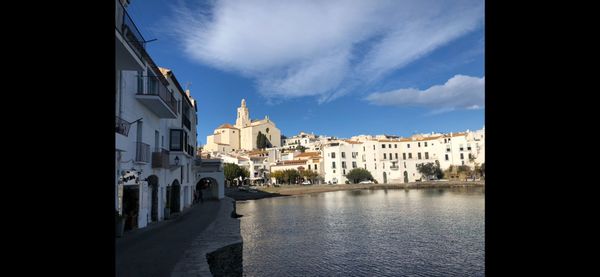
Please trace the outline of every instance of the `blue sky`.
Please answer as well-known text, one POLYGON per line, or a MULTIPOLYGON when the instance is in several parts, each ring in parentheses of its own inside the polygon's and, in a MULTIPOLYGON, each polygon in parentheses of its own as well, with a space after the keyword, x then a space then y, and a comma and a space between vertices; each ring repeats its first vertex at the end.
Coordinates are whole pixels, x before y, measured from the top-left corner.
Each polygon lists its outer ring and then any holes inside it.
POLYGON ((147 50, 158 65, 172 70, 184 88, 189 81, 192 95, 198 102, 198 140, 201 145, 219 124, 235 123, 236 109, 244 97, 254 120, 269 115, 285 135, 290 136, 302 131, 341 137, 363 134, 389 134, 408 136, 414 133, 447 132, 480 129, 484 124, 484 20, 483 1, 361 1, 343 0, 321 1, 285 1, 263 0, 247 1, 133 0, 128 11, 146 40, 158 39, 147 44, 147 50))

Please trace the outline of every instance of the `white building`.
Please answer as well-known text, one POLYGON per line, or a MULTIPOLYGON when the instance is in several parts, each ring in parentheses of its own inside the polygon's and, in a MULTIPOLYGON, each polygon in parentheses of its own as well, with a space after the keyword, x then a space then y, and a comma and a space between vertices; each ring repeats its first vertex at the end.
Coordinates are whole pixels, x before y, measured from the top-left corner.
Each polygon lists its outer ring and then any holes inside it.
POLYGON ((397 136, 381 135, 375 136, 365 135, 355 136, 348 140, 337 140, 324 145, 323 153, 324 159, 325 181, 333 183, 345 183, 346 179, 345 174, 353 168, 360 167, 367 169, 378 183, 399 183, 414 182, 423 178, 417 169, 417 164, 438 162, 443 171, 451 165, 457 166, 468 165, 473 168, 476 163, 480 165, 485 162, 485 136, 484 129, 474 132, 470 132, 443 134, 423 134, 415 135, 410 138, 401 138, 397 136), (358 154, 358 159, 353 157, 358 154))
POLYGON ((251 120, 248 109, 246 105, 245 99, 242 98, 241 105, 237 110, 237 117, 235 125, 227 124, 223 124, 216 129, 212 135, 207 136, 207 142, 203 149, 204 152, 216 152, 227 153, 239 150, 252 150, 257 148, 257 139, 259 132, 267 138, 269 144, 274 147, 281 147, 281 132, 271 120, 266 116, 261 120, 251 120))
POLYGON ((174 75, 169 69, 159 68, 145 50, 143 44, 144 39, 133 24, 120 1, 116 1, 115 50, 116 79, 115 88, 116 109, 115 158, 115 209, 128 217, 127 228, 144 228, 148 223, 162 220, 188 207, 192 204, 196 181, 193 164, 195 157, 197 115, 197 104, 188 92, 182 89, 174 75))

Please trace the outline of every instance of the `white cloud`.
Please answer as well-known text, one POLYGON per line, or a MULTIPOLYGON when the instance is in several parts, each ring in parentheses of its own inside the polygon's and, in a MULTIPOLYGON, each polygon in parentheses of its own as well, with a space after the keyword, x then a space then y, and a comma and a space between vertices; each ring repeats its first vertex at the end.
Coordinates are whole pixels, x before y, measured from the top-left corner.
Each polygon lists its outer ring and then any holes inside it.
POLYGON ((355 0, 303 1, 282 1, 272 0, 238 1, 223 0, 204 5, 203 9, 181 5, 175 7, 176 17, 169 25, 181 42, 185 53, 194 60, 224 70, 234 71, 255 79, 260 92, 267 97, 284 98, 307 96, 316 96, 323 102, 343 95, 348 89, 348 84, 376 81, 386 74, 404 66, 482 24, 483 0, 453 1, 409 0, 405 1, 388 0, 374 1, 355 0))
POLYGON ((424 90, 413 89, 413 88, 393 90, 393 91, 373 93, 366 97, 366 100, 375 105, 404 106, 420 106, 434 109, 436 113, 450 111, 458 109, 480 109, 484 108, 485 83, 485 77, 480 78, 461 75, 456 75, 448 80, 444 85, 436 85, 424 90))

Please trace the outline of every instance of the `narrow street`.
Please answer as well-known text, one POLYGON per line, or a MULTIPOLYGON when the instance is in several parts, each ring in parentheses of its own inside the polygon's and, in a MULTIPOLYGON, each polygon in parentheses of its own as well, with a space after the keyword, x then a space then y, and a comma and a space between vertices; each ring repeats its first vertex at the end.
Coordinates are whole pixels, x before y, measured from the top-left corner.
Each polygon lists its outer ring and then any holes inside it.
POLYGON ((137 276, 158 277, 170 276, 175 266, 191 243, 209 224, 215 220, 222 205, 220 201, 204 201, 204 203, 197 204, 174 219, 156 223, 144 228, 125 233, 122 238, 116 238, 116 276, 121 277, 137 276))

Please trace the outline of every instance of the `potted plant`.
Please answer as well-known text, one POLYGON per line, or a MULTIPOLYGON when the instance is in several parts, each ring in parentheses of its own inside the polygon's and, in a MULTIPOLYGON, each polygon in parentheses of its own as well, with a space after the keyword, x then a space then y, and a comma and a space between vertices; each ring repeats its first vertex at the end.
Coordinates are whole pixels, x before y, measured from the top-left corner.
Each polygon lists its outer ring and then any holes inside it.
POLYGON ((115 225, 116 229, 116 237, 120 237, 123 235, 124 231, 125 221, 125 217, 122 215, 116 210, 115 211, 115 217, 116 221, 115 225))

